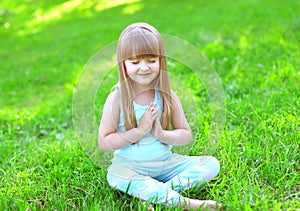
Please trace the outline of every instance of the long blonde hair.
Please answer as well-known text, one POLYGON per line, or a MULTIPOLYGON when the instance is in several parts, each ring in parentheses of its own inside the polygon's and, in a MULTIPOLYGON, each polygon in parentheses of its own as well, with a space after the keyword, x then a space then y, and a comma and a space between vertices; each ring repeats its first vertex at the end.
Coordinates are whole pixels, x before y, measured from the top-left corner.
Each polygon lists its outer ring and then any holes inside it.
POLYGON ((117 57, 119 76, 120 81, 119 82, 121 94, 121 99, 126 131, 137 126, 137 122, 135 116, 133 105, 133 97, 131 79, 128 76, 125 65, 125 60, 134 57, 157 56, 159 57, 160 67, 159 77, 155 81, 155 87, 159 90, 162 97, 162 108, 161 123, 163 129, 169 129, 171 125, 172 104, 170 84, 169 81, 165 48, 161 35, 154 27, 146 23, 134 23, 125 28, 121 34, 118 42, 117 53, 117 57))

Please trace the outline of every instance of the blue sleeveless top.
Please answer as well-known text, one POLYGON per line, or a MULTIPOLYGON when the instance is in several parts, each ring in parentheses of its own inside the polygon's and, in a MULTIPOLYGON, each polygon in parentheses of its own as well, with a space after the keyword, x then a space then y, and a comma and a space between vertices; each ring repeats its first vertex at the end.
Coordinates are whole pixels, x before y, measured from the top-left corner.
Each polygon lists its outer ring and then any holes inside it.
MULTIPOLYGON (((167 145, 162 143, 157 139, 150 134, 149 132, 146 136, 139 140, 136 144, 132 144, 120 149, 115 150, 114 154, 123 157, 134 160, 141 161, 146 161, 154 159, 166 154, 169 154, 171 149, 171 145, 167 145)), ((133 101, 133 103, 137 125, 139 125, 141 117, 143 116, 148 106, 140 105, 133 101)), ((155 96, 154 101, 159 108, 159 118, 161 115, 162 107, 162 103, 161 96, 159 90, 155 90, 155 96)), ((124 118, 123 110, 121 108, 120 115, 117 132, 122 132, 126 131, 125 125, 124 118)))

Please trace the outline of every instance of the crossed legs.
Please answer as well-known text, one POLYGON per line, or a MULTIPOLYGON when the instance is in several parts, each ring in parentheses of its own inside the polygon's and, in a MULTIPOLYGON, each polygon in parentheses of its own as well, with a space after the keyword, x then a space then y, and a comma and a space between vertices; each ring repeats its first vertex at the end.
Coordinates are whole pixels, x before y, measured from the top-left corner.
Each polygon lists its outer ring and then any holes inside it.
POLYGON ((215 158, 210 156, 200 157, 191 157, 179 155, 175 155, 175 159, 170 160, 170 165, 165 164, 163 168, 159 167, 159 175, 152 175, 148 172, 143 172, 137 165, 123 165, 119 162, 107 175, 107 179, 111 187, 118 189, 130 195, 152 203, 164 204, 170 207, 179 206, 189 210, 197 210, 200 206, 213 209, 220 206, 213 201, 210 201, 186 198, 179 194, 179 191, 183 189, 188 189, 194 186, 202 184, 210 180, 218 175, 220 169, 219 162, 215 158), (174 160, 179 163, 174 165, 174 160))

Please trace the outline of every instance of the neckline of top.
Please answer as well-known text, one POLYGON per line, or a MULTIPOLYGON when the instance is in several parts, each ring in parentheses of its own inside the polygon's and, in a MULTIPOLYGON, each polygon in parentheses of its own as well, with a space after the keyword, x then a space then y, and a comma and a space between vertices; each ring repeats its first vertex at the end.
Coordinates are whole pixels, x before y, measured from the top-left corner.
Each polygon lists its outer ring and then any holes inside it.
MULTIPOLYGON (((156 89, 155 88, 155 93, 154 98, 152 102, 156 102, 158 97, 158 92, 157 94, 158 90, 156 89)), ((143 105, 136 103, 133 99, 133 104, 141 107, 148 107, 148 105, 143 105)))

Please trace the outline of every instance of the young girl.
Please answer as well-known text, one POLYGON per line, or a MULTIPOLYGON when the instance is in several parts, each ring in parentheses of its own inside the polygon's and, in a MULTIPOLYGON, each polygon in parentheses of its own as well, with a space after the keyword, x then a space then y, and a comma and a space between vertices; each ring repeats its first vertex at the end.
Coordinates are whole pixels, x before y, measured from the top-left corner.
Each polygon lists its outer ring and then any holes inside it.
POLYGON ((108 169, 107 179, 111 187, 118 189, 128 194, 148 202, 165 204, 170 207, 181 207, 188 210, 196 210, 201 207, 210 210, 221 209, 221 205, 211 200, 205 200, 191 199, 180 195, 179 190, 186 189, 202 184, 218 175, 220 168, 218 160, 210 156, 189 156, 176 154, 171 152, 172 146, 187 145, 191 140, 191 131, 180 102, 176 94, 170 90, 165 49, 161 36, 155 28, 146 23, 135 23, 127 27, 122 33, 118 42, 117 55, 119 75, 119 83, 114 91, 109 94, 105 103, 99 130, 98 144, 102 151, 114 151, 114 157, 108 169))

